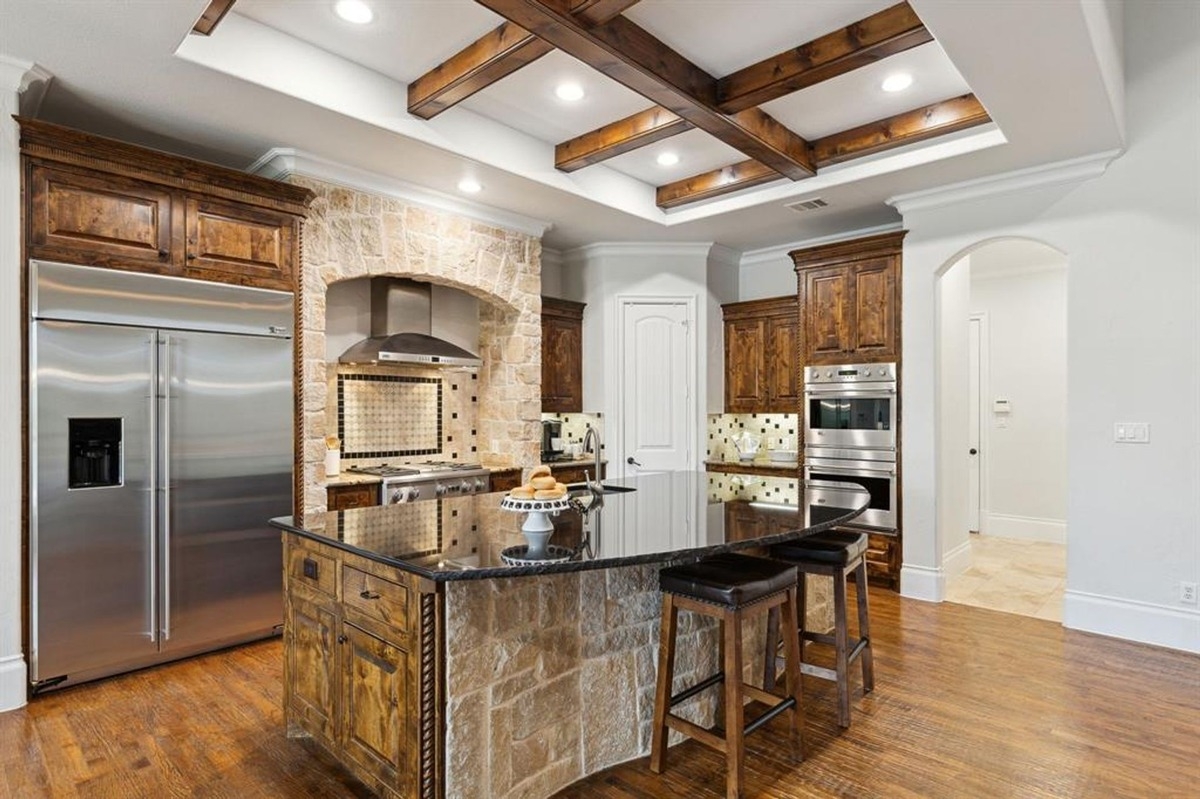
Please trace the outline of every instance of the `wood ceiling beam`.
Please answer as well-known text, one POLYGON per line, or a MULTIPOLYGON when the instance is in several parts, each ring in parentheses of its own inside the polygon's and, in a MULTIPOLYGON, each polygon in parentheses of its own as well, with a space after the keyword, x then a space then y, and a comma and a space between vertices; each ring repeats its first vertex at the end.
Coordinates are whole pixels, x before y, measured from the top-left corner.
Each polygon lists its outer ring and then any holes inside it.
POLYGON ((662 107, 655 106, 557 145, 555 149, 555 167, 560 170, 570 172, 681 133, 692 128, 693 124, 662 107))
POLYGON ((972 94, 967 94, 824 137, 812 142, 813 160, 820 168, 851 159, 881 152, 990 122, 991 118, 976 97, 972 94))
POLYGON ((665 209, 712 198, 777 180, 784 176, 756 160, 748 160, 658 187, 656 191, 656 205, 665 209))
MULTIPOLYGON (((429 119, 550 52, 555 48, 520 26, 510 22, 505 22, 434 68, 411 82, 408 87, 408 112, 423 119, 429 119)), ((618 15, 638 0, 568 0, 572 12, 587 25, 598 24, 618 15)))
MULTIPOLYGON (((812 142, 812 160, 820 168, 852 159, 885 151, 990 122, 990 117, 974 95, 967 94, 824 137, 812 142)), ((769 182, 780 177, 778 173, 761 163, 751 160, 660 186, 656 191, 657 206, 665 209, 712 198, 769 182)))
POLYGON ((725 113, 734 113, 763 104, 804 88, 849 72, 884 58, 933 41, 933 37, 908 3, 904 2, 886 9, 845 27, 721 78, 717 84, 718 106, 725 113))
POLYGON ((795 180, 814 173, 807 142, 756 107, 731 115, 723 114, 716 105, 716 79, 623 16, 617 16, 603 24, 590 26, 567 11, 563 0, 477 0, 480 4, 645 97, 756 160, 795 180))
POLYGON ((212 0, 210 2, 192 28, 192 32, 200 35, 209 36, 233 6, 236 0, 212 0))

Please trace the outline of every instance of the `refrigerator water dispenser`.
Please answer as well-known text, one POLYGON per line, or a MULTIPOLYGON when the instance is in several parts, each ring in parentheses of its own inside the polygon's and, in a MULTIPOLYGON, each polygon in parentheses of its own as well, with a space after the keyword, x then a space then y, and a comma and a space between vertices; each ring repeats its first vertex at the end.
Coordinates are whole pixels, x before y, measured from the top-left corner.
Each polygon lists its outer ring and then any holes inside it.
POLYGON ((68 420, 69 462, 68 489, 76 489, 118 486, 122 484, 121 454, 122 418, 72 418, 68 420))

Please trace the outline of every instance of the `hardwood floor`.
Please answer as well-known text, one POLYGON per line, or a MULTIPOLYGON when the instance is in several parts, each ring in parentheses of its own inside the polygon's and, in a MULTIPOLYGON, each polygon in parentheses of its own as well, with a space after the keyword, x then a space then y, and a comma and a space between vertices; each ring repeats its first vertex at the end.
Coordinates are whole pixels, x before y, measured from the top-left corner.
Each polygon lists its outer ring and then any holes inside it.
MULTIPOLYGON (((806 678, 806 761, 795 765, 787 757, 785 718, 747 737, 746 798, 795 799, 802 797, 1154 797, 1195 797, 1200 783, 1200 657, 1067 631, 1052 622, 958 605, 906 601, 887 591, 871 592, 877 691, 864 699, 856 684, 851 728, 838 735, 832 684, 806 678)), ((372 795, 314 747, 284 738, 281 708, 281 644, 277 639, 49 694, 25 708, 0 715, 0 796, 28 799, 44 797, 252 799, 256 797, 366 797, 372 795)), ((622 799, 653 797, 723 798, 724 757, 689 741, 671 750, 665 775, 650 774, 645 758, 602 772, 560 793, 562 799, 622 799)))

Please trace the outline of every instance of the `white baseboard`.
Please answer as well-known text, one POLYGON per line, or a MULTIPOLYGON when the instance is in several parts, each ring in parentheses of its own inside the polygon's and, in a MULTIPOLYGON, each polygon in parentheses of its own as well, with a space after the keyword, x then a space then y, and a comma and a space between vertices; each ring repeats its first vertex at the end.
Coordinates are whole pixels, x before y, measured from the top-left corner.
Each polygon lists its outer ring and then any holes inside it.
POLYGON ((1200 654, 1200 610, 1178 608, 1075 591, 1067 590, 1064 597, 1064 626, 1068 628, 1200 654))
POLYGON ((0 712, 16 709, 25 705, 28 689, 26 664, 24 658, 19 654, 0 659, 0 712))
POLYGON ((1067 526, 1065 520, 1029 517, 992 513, 987 513, 983 525, 986 535, 1012 539, 1030 540, 1066 544, 1067 526))
POLYGON ((971 541, 968 539, 943 556, 943 570, 944 580, 950 580, 966 571, 972 564, 971 541))
POLYGON ((943 601, 945 590, 945 577, 943 569, 904 564, 901 568, 900 581, 900 593, 903 597, 935 602, 943 601))

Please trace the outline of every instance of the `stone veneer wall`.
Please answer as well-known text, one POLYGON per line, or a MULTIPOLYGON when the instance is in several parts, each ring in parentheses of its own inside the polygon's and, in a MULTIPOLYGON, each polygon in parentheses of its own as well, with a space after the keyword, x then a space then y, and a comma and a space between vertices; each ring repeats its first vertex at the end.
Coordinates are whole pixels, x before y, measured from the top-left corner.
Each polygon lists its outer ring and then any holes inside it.
MULTIPOLYGON (((446 796, 541 799, 591 773, 649 753, 660 631, 659 563, 569 574, 494 580, 449 582, 446 587, 447 690, 446 796)), ((680 610, 674 693, 718 671, 719 642, 716 620, 680 610)), ((764 615, 744 626, 745 680, 760 685, 766 619, 764 615)), ((713 688, 675 708, 675 713, 704 726, 712 726, 719 689, 713 688)), ((811 585, 807 620, 810 629, 829 628, 828 594, 811 585)), ((671 744, 682 739, 673 731, 671 744)))
POLYGON ((325 508, 324 459, 328 395, 325 339, 325 304, 327 287, 334 282, 357 277, 383 275, 406 277, 454 287, 481 299, 481 352, 484 363, 479 371, 477 420, 480 461, 488 465, 527 465, 537 463, 540 449, 540 240, 533 236, 490 226, 458 215, 407 204, 401 200, 326 183, 295 174, 290 182, 310 188, 315 194, 303 232, 300 323, 303 353, 301 369, 303 491, 298 512, 325 508))

